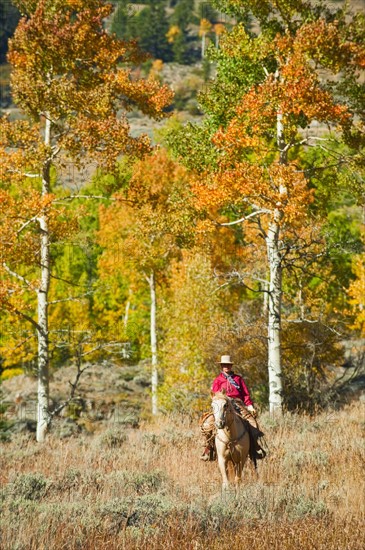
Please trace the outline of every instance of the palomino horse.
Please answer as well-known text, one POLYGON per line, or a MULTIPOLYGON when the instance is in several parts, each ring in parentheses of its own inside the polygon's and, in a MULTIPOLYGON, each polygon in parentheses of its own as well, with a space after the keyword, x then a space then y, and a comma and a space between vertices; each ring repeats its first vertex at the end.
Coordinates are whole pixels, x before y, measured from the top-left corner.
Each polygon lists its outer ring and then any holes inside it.
POLYGON ((222 476, 223 488, 225 489, 229 487, 228 470, 228 462, 233 464, 235 475, 234 483, 238 484, 241 480, 242 470, 249 454, 250 444, 250 440, 249 433, 242 418, 238 415, 233 406, 231 399, 223 393, 216 393, 212 399, 212 406, 217 432, 215 438, 216 449, 219 468, 222 476))

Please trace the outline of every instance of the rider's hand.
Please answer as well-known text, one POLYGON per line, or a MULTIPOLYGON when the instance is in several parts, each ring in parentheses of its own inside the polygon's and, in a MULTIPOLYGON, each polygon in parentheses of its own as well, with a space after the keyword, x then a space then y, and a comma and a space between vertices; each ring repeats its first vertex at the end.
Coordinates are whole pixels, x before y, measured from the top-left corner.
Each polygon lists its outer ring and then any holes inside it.
POLYGON ((254 407, 252 406, 254 405, 249 405, 247 408, 247 410, 251 413, 254 418, 258 417, 257 416, 257 413, 254 407))

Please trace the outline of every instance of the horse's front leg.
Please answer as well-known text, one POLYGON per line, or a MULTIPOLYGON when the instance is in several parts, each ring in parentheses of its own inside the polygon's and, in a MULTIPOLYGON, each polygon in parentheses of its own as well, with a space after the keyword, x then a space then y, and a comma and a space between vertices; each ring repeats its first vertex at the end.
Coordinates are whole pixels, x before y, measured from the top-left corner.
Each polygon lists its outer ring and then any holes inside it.
POLYGON ((222 452, 222 454, 218 454, 218 464, 219 468, 222 478, 222 486, 223 490, 225 490, 229 488, 229 484, 227 466, 227 461, 225 457, 224 457, 222 452))
POLYGON ((248 454, 248 450, 242 447, 238 451, 236 456, 237 460, 235 463, 235 484, 238 485, 242 480, 242 476, 243 468, 246 462, 248 454))
POLYGON ((234 468, 235 472, 235 477, 234 481, 236 485, 239 485, 241 483, 242 479, 242 474, 243 466, 242 461, 240 456, 240 460, 236 463, 234 468))

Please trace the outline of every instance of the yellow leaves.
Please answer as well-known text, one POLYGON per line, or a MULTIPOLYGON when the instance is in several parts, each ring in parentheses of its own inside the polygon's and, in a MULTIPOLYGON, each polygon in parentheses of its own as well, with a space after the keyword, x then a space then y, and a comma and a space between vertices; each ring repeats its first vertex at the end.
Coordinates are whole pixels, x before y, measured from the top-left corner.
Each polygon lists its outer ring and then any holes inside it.
POLYGON ((127 269, 145 273, 152 269, 161 275, 170 258, 178 253, 180 243, 187 242, 190 237, 193 213, 193 208, 190 202, 187 171, 170 159, 165 150, 156 150, 153 155, 135 163, 127 194, 119 193, 114 197, 118 200, 107 208, 102 207, 100 211, 100 220, 99 243, 106 248, 101 261, 101 267, 111 273, 112 269, 122 271, 127 269), (114 254, 116 246, 119 254, 114 254))
POLYGON ((191 397, 192 393, 204 392, 209 384, 209 364, 208 357, 212 353, 212 349, 222 337, 222 328, 228 324, 228 315, 221 309, 218 295, 215 291, 217 286, 212 274, 212 264, 209 256, 198 250, 183 251, 182 261, 173 262, 168 293, 161 309, 160 320, 164 335, 163 343, 160 349, 160 355, 164 370, 164 379, 160 392, 160 402, 165 408, 176 407, 177 402, 182 408, 187 402, 191 411, 191 397))
POLYGON ((161 77, 161 73, 164 65, 163 61, 161 59, 157 59, 153 61, 149 75, 149 78, 159 81, 160 81, 161 77))
POLYGON ((178 35, 179 36, 181 34, 181 30, 180 29, 177 25, 172 25, 169 30, 166 34, 167 40, 170 44, 174 43, 178 35))
POLYGON ((24 372, 23 369, 19 368, 7 368, 2 372, 1 377, 1 381, 7 380, 12 378, 13 377, 18 376, 24 372))
MULTIPOLYGON (((348 290, 349 303, 352 308, 352 312, 354 316, 354 323, 352 328, 359 331, 362 338, 365 338, 365 253, 355 256, 352 263, 352 271, 355 277, 355 278, 351 283, 348 290)), ((365 232, 363 232, 362 239, 365 244, 365 232)))
POLYGON ((204 18, 200 20, 199 33, 200 38, 208 33, 212 30, 212 25, 210 21, 204 18))
POLYGON ((251 39, 245 28, 243 24, 237 24, 230 33, 225 33, 220 43, 221 47, 225 54, 231 57, 243 57, 250 56, 255 54, 252 40, 251 39))

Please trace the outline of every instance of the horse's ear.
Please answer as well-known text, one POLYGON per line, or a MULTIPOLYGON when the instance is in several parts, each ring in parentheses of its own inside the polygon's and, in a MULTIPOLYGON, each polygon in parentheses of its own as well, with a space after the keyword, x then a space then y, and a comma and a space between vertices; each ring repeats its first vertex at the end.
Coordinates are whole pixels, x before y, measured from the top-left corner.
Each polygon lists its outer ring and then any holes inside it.
POLYGON ((227 394, 225 393, 227 393, 225 388, 222 388, 221 391, 222 394, 225 395, 227 394))

